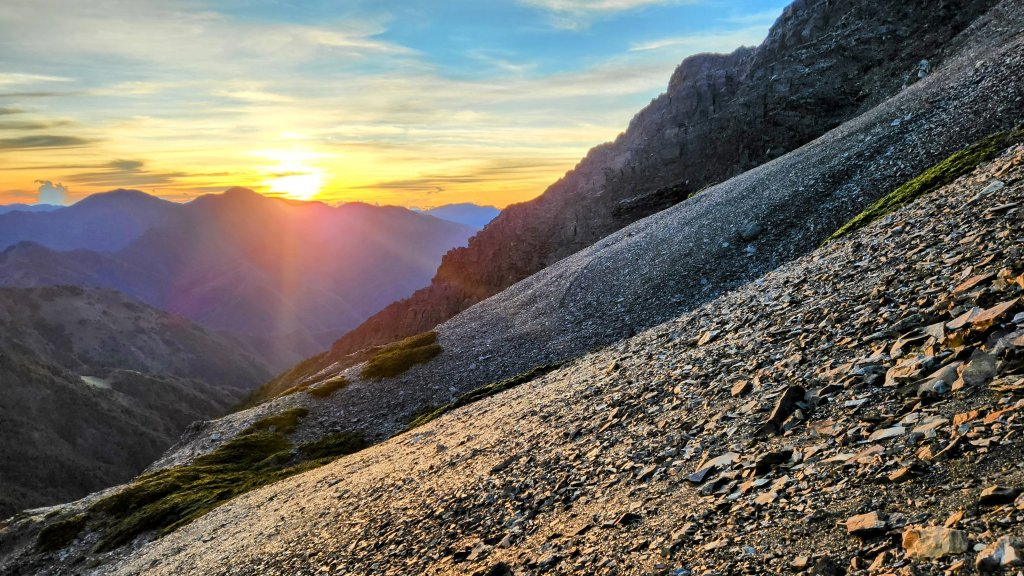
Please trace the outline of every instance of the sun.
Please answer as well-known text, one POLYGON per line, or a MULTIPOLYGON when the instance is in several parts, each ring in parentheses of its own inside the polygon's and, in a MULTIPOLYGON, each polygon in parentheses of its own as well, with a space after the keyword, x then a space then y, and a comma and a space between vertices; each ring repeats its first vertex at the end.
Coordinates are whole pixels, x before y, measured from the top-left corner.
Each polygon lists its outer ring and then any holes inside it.
POLYGON ((269 152, 265 156, 276 161, 277 165, 263 168, 266 178, 263 183, 268 188, 270 192, 284 195, 290 198, 300 200, 310 200, 315 198, 320 192, 324 182, 324 175, 322 170, 310 165, 310 161, 315 155, 301 152, 269 152))

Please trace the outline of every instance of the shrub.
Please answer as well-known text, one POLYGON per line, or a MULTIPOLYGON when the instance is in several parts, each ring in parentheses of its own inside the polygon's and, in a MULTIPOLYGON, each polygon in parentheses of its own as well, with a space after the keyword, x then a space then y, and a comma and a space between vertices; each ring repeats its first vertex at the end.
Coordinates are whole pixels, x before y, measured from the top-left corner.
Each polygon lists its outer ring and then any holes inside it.
POLYGON ((75 540, 84 528, 87 522, 87 516, 84 514, 79 514, 53 523, 43 528, 39 533, 37 537, 37 546, 44 551, 54 551, 65 547, 75 540))
POLYGON ((297 428, 300 419, 309 412, 303 408, 294 408, 257 421, 237 436, 211 452, 196 459, 189 465, 162 470, 139 477, 123 490, 99 501, 90 508, 89 513, 99 518, 105 527, 104 534, 96 548, 97 552, 108 551, 125 544, 144 532, 153 531, 162 536, 202 516, 211 510, 237 496, 288 477, 323 465, 340 456, 358 451, 368 445, 362 436, 355 433, 338 433, 315 442, 303 444, 296 451, 287 436, 297 428))
POLYGON ((344 388, 349 385, 348 379, 343 376, 338 376, 312 387, 307 390, 310 395, 315 397, 322 398, 330 396, 336 391, 344 388))
POLYGON ((1012 145, 1024 141, 1024 127, 1013 130, 993 134, 970 146, 953 154, 891 192, 845 224, 829 237, 826 242, 838 239, 879 219, 908 203, 949 183, 970 172, 983 162, 990 160, 1012 145))
POLYGON ((401 341, 383 347, 379 350, 368 360, 361 373, 362 378, 372 380, 380 380, 402 374, 415 364, 428 362, 442 352, 442 348, 437 342, 437 333, 432 331, 407 338, 401 341))
POLYGON ((421 408, 412 414, 406 431, 423 425, 453 410, 499 393, 542 376, 558 368, 561 364, 551 364, 536 367, 528 371, 499 382, 489 384, 475 389, 458 397, 455 401, 440 407, 427 407, 421 408))

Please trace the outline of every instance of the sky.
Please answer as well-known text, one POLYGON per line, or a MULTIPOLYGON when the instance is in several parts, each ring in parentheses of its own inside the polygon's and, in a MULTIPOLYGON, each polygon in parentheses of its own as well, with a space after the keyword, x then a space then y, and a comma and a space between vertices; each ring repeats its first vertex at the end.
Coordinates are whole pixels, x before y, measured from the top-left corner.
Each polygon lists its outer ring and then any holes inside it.
POLYGON ((0 15, 0 203, 77 200, 89 194, 119 188, 134 188, 177 201, 242 185, 265 194, 337 202, 357 201, 427 208, 457 201, 503 206, 538 196, 597 144, 614 139, 638 110, 663 91, 673 70, 685 56, 759 44, 787 2, 771 0, 145 0, 4 0, 0 15))

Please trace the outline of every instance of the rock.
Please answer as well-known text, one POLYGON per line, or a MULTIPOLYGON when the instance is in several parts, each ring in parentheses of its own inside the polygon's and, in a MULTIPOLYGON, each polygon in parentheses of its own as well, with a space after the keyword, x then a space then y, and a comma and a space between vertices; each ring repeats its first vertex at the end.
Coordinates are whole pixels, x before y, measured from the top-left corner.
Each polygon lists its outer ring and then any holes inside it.
POLYGON ((935 559, 966 552, 969 548, 967 532, 943 527, 910 527, 903 533, 902 544, 909 558, 935 559))
POLYGON ((877 535, 885 531, 887 523, 876 511, 864 514, 858 515, 848 518, 846 522, 846 527, 849 534, 855 536, 863 538, 877 535))
POLYGON ((748 242, 757 238, 764 231, 761 225, 755 222, 750 222, 743 226, 739 231, 739 235, 742 240, 748 242))
POLYGON ((1022 494, 1023 490, 1019 488, 1015 488, 998 486, 991 486, 982 490, 979 500, 979 504, 986 506, 992 506, 1013 503, 1018 496, 1022 494))
POLYGON ((902 426, 896 426, 875 431, 868 438, 869 441, 881 441, 904 435, 907 429, 902 426))
POLYGON ((846 574, 846 570, 830 557, 822 557, 816 561, 809 571, 808 573, 813 576, 843 576, 846 574))
POLYGON ((782 450, 784 451, 769 452, 759 456, 755 462, 755 475, 760 476, 765 474, 780 464, 787 462, 792 458, 793 450, 782 450))
POLYGON ((974 329, 983 329, 995 322, 1005 320, 1020 302, 1020 298, 1014 298, 991 307, 974 316, 971 320, 971 324, 974 329))
POLYGON ((735 398, 743 396, 752 391, 753 387, 752 382, 745 380, 737 383, 732 387, 731 392, 731 396, 735 398))
POLYGON ((801 385, 794 385, 788 387, 778 398, 768 420, 762 427, 762 433, 777 434, 782 431, 784 422, 793 414, 797 407, 796 403, 803 400, 806 394, 806 390, 801 385))
POLYGON ((959 377, 952 383, 952 390, 957 391, 965 388, 986 386, 997 374, 997 363, 995 357, 987 353, 981 351, 977 351, 972 356, 969 362, 962 366, 959 371, 959 377))
POLYGON ((729 452, 709 460, 701 464, 695 472, 686 477, 688 481, 699 484, 706 480, 709 473, 731 465, 740 457, 738 453, 729 452))
POLYGON ((981 572, 988 572, 1001 570, 1010 567, 1024 566, 1024 542, 1007 536, 1003 536, 980 552, 976 559, 975 566, 981 572))

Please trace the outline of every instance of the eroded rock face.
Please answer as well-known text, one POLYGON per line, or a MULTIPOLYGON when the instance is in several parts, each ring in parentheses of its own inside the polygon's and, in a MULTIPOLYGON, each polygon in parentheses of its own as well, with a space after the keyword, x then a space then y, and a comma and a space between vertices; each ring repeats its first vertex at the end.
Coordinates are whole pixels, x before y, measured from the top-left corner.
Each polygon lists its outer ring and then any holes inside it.
MULTIPOLYGON (((942 60, 945 44, 994 2, 987 0, 956 2, 915 0, 907 2, 797 0, 785 10, 760 48, 742 48, 729 55, 699 55, 686 59, 674 73, 665 92, 634 117, 627 130, 614 141, 595 147, 578 165, 537 199, 510 207, 471 240, 468 247, 447 253, 431 285, 405 300, 394 303, 339 340, 332 349, 333 360, 370 346, 382 344, 428 330, 463 310, 634 221, 678 203, 698 191, 793 150, 873 106, 925 74, 942 60)), ((758 229, 755 222, 744 229, 758 229)))

